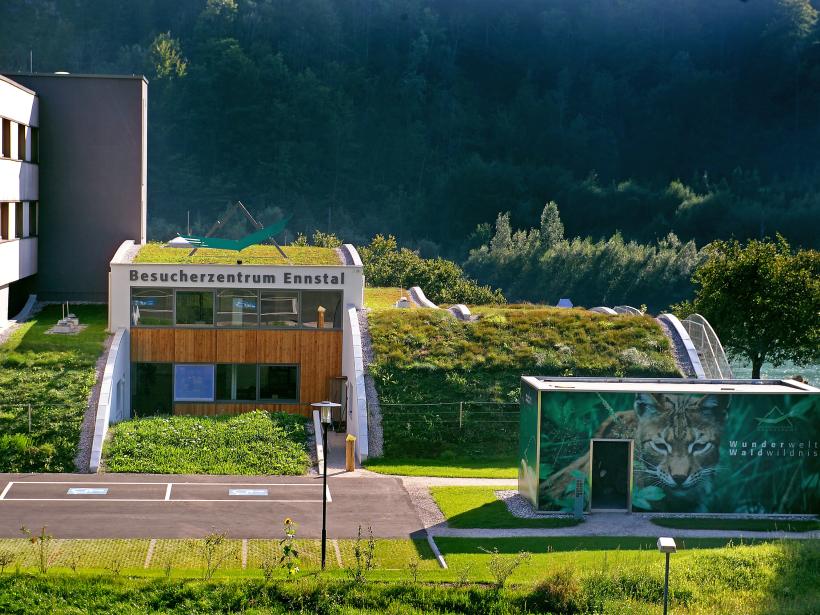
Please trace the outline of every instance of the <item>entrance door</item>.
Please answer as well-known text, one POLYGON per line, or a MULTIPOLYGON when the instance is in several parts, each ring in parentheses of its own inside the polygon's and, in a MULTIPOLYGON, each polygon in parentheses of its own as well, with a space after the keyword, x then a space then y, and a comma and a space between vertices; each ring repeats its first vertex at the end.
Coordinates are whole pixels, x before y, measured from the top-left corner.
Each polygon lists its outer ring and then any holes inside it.
POLYGON ((632 440, 591 440, 591 510, 631 511, 631 474, 632 440))

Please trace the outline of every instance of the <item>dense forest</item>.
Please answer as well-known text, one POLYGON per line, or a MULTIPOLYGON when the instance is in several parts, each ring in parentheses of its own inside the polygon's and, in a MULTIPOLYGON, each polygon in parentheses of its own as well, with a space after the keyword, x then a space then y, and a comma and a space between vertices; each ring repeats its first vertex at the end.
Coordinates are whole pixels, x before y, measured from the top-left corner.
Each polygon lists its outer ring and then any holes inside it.
MULTIPOLYGON (((683 247, 692 239, 699 248, 715 238, 772 236, 779 231, 796 246, 820 247, 820 167, 816 148, 820 138, 820 28, 817 10, 807 0, 176 0, 6 0, 0 4, 0 69, 44 71, 143 73, 149 78, 149 218, 152 237, 162 239, 184 230, 188 211, 195 231, 206 230, 230 201, 240 199, 266 224, 283 212, 295 214, 290 233, 323 230, 362 244, 378 233, 392 234, 426 256, 441 255, 463 262, 490 239, 491 227, 504 212, 512 229, 536 227, 545 203, 556 201, 566 237, 655 245, 673 231, 683 247)), ((471 271, 485 271, 474 256, 471 271)), ((504 288, 506 280, 486 279, 504 288)))

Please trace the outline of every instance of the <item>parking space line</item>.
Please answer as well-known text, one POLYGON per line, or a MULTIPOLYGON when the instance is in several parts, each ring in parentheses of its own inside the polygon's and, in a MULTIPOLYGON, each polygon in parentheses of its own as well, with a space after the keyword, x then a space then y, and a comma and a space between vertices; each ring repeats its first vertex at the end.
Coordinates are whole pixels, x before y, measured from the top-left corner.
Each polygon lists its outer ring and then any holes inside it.
MULTIPOLYGON (((275 487, 282 486, 315 487, 321 488, 321 484, 307 483, 273 483, 229 482, 172 482, 171 485, 202 486, 254 486, 275 487)), ((169 483, 159 481, 155 482, 95 481, 84 482, 82 481, 13 481, 14 484, 73 485, 164 485, 169 483)))
POLYGON ((332 501, 331 495, 330 492, 329 487, 326 487, 326 498, 328 503, 331 503, 332 501))
POLYGON ((3 500, 10 489, 14 483, 13 481, 9 481, 6 486, 0 495, 0 500, 3 500))
POLYGON ((161 502, 165 501, 174 502, 203 502, 207 503, 216 502, 245 502, 268 503, 321 503, 322 499, 246 499, 242 498, 220 499, 173 499, 169 500, 159 499, 151 499, 101 498, 93 497, 91 498, 74 499, 64 498, 18 498, 4 499, 3 502, 45 502, 49 501, 56 502, 161 502))
POLYGON ((170 499, 173 483, 168 483, 166 489, 164 500, 169 501, 170 499))

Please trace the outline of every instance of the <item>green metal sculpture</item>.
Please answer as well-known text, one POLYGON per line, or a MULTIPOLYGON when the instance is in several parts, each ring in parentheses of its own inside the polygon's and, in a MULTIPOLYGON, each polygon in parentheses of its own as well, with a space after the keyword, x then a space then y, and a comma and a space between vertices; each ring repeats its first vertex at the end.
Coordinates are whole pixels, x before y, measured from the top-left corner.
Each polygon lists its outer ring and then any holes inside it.
POLYGON ((252 245, 260 243, 278 234, 285 228, 291 217, 291 215, 274 224, 263 228, 238 240, 211 237, 193 236, 181 235, 181 238, 190 243, 193 248, 207 248, 240 251, 252 245))

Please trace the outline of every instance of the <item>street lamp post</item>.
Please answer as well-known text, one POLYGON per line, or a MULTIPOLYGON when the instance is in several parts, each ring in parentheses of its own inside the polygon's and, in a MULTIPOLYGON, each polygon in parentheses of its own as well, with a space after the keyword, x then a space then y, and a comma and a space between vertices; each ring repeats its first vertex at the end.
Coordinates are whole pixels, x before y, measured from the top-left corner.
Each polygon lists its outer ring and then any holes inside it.
POLYGON ((667 615, 668 605, 668 589, 669 581, 670 559, 670 555, 676 552, 676 544, 673 538, 669 537, 659 537, 657 543, 657 547, 660 552, 665 554, 666 563, 665 568, 664 599, 664 607, 663 614, 667 615))
POLYGON ((326 522, 327 500, 327 460, 328 456, 327 441, 327 432, 332 421, 331 413, 331 409, 335 407, 341 407, 341 404, 328 401, 321 401, 323 402, 312 403, 311 406, 320 409, 320 414, 323 436, 323 496, 322 519, 321 550, 321 569, 324 570, 326 563, 326 522))

